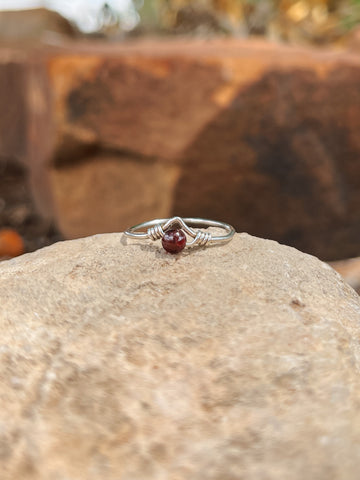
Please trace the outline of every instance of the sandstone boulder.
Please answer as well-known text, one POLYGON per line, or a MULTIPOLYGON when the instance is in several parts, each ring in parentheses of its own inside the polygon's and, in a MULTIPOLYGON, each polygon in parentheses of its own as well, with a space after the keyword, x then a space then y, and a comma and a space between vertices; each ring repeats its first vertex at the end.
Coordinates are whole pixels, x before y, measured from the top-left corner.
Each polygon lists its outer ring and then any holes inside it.
POLYGON ((60 243, 0 264, 0 398, 0 467, 2 480, 150 480, 154 479, 199 480, 289 480, 315 479, 320 480, 357 480, 360 469, 359 350, 360 298, 327 264, 289 247, 241 234, 225 246, 187 251, 172 257, 155 244, 125 241, 121 234, 109 234, 60 243))

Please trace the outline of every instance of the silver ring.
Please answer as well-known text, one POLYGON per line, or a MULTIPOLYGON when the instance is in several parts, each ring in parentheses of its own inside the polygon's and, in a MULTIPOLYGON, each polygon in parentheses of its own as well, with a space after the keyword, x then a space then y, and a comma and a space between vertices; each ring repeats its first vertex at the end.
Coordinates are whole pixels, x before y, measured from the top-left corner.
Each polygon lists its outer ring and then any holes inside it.
POLYGON ((235 233, 235 228, 226 223, 218 221, 199 218, 182 218, 178 216, 166 219, 157 219, 141 223, 131 227, 124 232, 125 236, 135 239, 150 239, 154 241, 161 239, 163 248, 170 253, 179 253, 186 246, 204 246, 209 244, 226 243, 232 239, 235 233), (208 227, 219 227, 227 232, 223 235, 213 235, 209 232, 200 229, 208 227), (186 234, 194 240, 187 242, 186 234))

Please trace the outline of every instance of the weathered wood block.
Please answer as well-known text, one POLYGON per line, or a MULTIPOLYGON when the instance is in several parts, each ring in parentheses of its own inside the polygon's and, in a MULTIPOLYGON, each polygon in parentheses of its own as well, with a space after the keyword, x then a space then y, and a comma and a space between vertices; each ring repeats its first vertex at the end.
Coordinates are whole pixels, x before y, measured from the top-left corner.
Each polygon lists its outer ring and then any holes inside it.
POLYGON ((66 49, 41 52, 31 66, 27 79, 27 128, 26 155, 32 174, 33 188, 39 202, 56 220, 64 234, 69 238, 100 232, 119 230, 146 219, 174 215, 203 216, 228 221, 241 231, 272 238, 328 259, 360 255, 360 135, 360 56, 344 52, 324 51, 234 40, 199 41, 169 40, 143 40, 119 45, 75 44, 66 49))

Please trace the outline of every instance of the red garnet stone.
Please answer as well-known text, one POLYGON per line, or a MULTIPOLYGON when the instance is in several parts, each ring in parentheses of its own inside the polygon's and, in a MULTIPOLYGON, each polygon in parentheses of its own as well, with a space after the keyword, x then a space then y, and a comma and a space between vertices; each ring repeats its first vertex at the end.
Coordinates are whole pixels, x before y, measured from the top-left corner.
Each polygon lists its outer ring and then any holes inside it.
POLYGON ((174 254, 178 253, 184 249, 186 244, 186 236, 183 230, 179 229, 174 229, 166 231, 162 239, 162 245, 165 250, 170 253, 174 254))

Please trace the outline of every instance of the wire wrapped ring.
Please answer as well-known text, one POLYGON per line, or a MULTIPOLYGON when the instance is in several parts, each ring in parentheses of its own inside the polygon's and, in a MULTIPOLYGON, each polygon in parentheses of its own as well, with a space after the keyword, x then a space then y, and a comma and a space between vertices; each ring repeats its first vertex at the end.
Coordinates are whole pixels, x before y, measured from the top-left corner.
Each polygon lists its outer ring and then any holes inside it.
POLYGON ((182 218, 178 216, 166 219, 157 219, 141 223, 131 227, 124 232, 126 236, 135 239, 149 239, 155 241, 161 239, 163 248, 170 253, 179 253, 186 246, 204 246, 210 244, 229 242, 233 238, 235 231, 234 227, 226 223, 217 221, 200 218, 182 218), (201 228, 216 227, 225 230, 226 234, 222 235, 213 235, 209 232, 201 230, 201 228), (194 240, 187 242, 186 234, 194 240), (190 227, 199 227, 194 229, 190 227))

